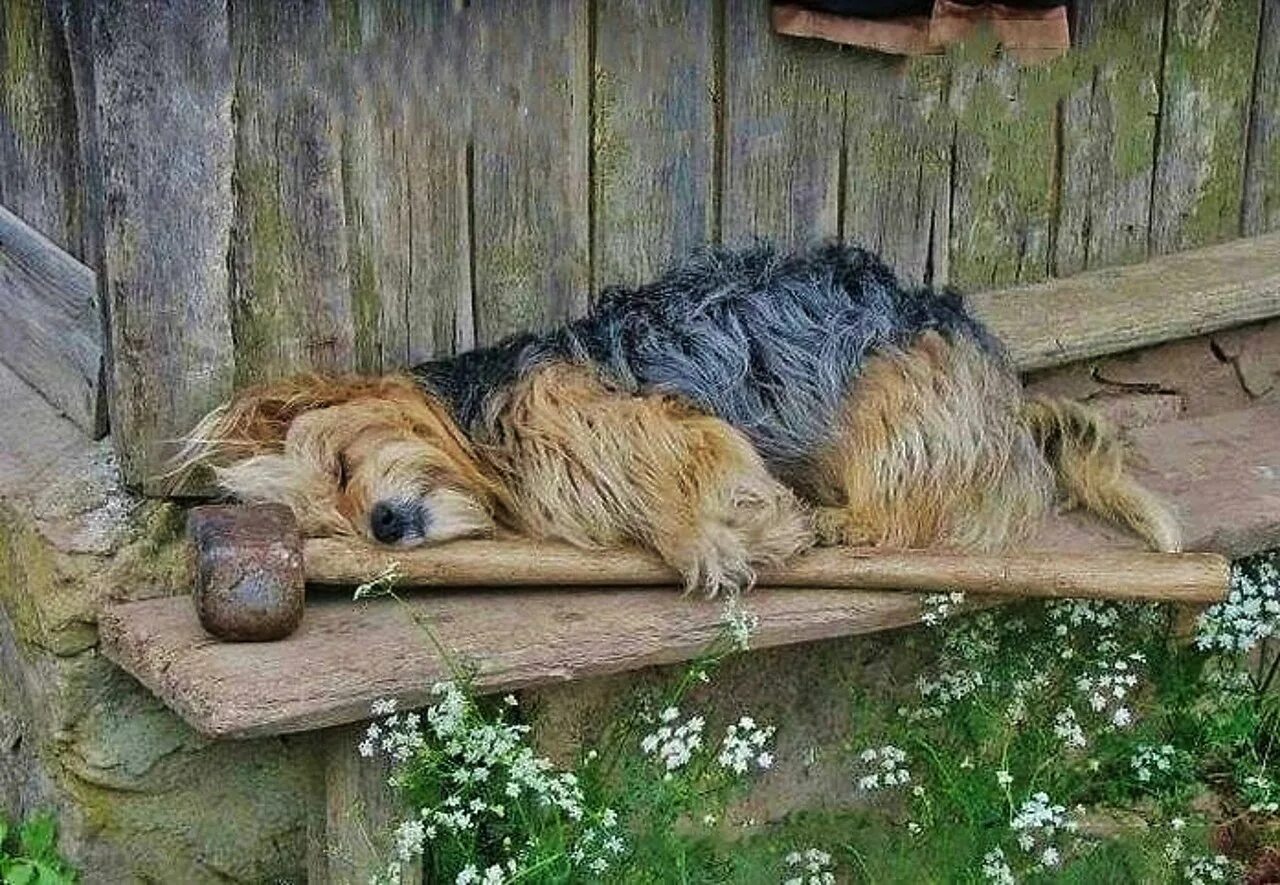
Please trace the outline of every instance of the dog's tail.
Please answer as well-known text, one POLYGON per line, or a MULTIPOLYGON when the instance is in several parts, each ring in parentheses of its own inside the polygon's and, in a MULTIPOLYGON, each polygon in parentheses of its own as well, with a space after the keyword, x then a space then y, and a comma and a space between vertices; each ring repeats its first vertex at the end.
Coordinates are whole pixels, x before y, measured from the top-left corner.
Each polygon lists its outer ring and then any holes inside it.
POLYGON ((1073 504, 1129 527, 1141 536, 1156 550, 1174 552, 1181 549, 1180 532, 1175 518, 1167 505, 1137 483, 1126 470, 1126 447, 1113 427, 1090 408, 1068 400, 1034 396, 1024 404, 1022 418, 1054 471, 1058 489, 1073 504))

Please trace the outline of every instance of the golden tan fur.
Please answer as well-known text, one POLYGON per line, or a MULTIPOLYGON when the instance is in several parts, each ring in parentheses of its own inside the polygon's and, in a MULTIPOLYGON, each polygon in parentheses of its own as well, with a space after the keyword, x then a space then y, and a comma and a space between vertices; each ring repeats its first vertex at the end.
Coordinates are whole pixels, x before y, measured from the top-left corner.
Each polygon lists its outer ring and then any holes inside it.
POLYGON ((496 513, 510 509, 509 495, 496 475, 487 471, 471 445, 442 407, 410 380, 400 377, 327 379, 319 376, 301 376, 282 383, 245 389, 228 405, 210 414, 193 431, 180 457, 179 476, 198 464, 212 467, 221 486, 243 501, 284 503, 294 511, 304 532, 311 535, 367 533, 367 515, 375 502, 392 494, 430 495, 449 518, 437 521, 436 534, 424 540, 440 540, 492 532, 496 513))
POLYGON ((808 522, 791 490, 771 476, 749 441, 731 425, 661 396, 637 397, 609 389, 590 369, 553 364, 521 381, 489 419, 495 444, 490 454, 511 487, 521 529, 534 536, 563 539, 582 546, 612 546, 636 542, 654 549, 685 575, 687 586, 712 592, 751 583, 753 564, 779 562, 810 543, 808 522))
POLYGON ((834 441, 819 457, 812 494, 822 505, 815 518, 822 543, 908 547, 940 545, 966 549, 993 550, 1025 537, 1049 505, 1053 490, 1053 477, 1020 417, 1022 398, 1019 381, 967 339, 950 344, 935 333, 925 333, 908 350, 872 356, 854 386, 838 423, 834 441))
POLYGON ((669 397, 637 395, 613 388, 592 369, 555 362, 535 369, 490 400, 478 442, 467 439, 443 406, 407 377, 326 379, 312 376, 245 391, 197 426, 183 455, 183 465, 210 464, 223 487, 243 500, 285 502, 308 534, 370 533, 370 513, 380 501, 410 499, 431 515, 405 544, 489 533, 499 526, 592 548, 636 543, 655 550, 684 575, 688 587, 711 592, 748 585, 756 565, 779 562, 811 543, 998 549, 1026 537, 1053 500, 1055 481, 1070 501, 1131 526, 1160 549, 1177 549, 1177 527, 1162 506, 1124 473, 1124 449, 1111 431, 1080 405, 1044 400, 1025 401, 1013 372, 966 339, 950 342, 930 331, 906 348, 869 357, 826 444, 808 468, 780 482, 740 430, 669 397))

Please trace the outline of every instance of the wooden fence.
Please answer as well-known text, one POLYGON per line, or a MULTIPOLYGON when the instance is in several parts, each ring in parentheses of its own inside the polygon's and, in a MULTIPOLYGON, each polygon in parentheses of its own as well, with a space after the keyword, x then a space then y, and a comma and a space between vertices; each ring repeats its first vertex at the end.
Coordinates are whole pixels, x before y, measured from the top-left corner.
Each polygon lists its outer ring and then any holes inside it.
POLYGON ((304 369, 380 371, 581 313, 602 285, 639 280, 697 244, 765 237, 794 244, 828 236, 865 241, 913 279, 980 289, 1061 275, 1280 227, 1280 1, 1098 0, 1076 4, 1073 53, 1049 66, 1019 68, 980 40, 949 56, 907 61, 771 33, 765 0, 561 0, 449 3, 391 0, 331 0, 327 4, 262 0, 5 0, 0 6, 0 203, 97 271, 108 324, 110 421, 128 478, 147 488, 175 438, 235 386, 304 369))

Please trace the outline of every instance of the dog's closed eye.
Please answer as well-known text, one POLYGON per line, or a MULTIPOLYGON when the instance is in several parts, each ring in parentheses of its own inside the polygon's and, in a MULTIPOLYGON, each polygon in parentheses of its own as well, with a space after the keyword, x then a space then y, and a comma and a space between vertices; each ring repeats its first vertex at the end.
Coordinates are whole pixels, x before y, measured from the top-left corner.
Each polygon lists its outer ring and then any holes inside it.
POLYGON ((350 472, 347 456, 342 452, 338 452, 336 460, 336 477, 339 488, 345 490, 349 482, 350 472))

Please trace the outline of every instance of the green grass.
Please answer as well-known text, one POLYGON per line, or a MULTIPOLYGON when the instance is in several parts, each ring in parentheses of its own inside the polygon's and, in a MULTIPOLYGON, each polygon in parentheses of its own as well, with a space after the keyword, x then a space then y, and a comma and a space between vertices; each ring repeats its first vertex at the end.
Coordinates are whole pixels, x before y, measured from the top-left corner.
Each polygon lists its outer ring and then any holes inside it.
POLYGON ((1270 554, 1237 564, 1231 599, 1201 620, 1196 638, 1176 636, 1174 611, 1157 606, 1085 602, 1030 603, 974 614, 957 613, 944 596, 925 605, 940 616, 917 643, 922 658, 919 682, 907 691, 858 688, 848 729, 846 775, 868 795, 865 807, 841 812, 798 814, 763 828, 732 823, 732 806, 771 759, 772 736, 763 723, 738 723, 739 736, 759 734, 737 771, 727 768, 723 742, 729 723, 705 721, 688 705, 690 687, 708 681, 739 638, 731 630, 671 684, 639 690, 622 716, 569 772, 535 761, 516 705, 470 696, 463 667, 422 721, 397 713, 381 720, 365 745, 366 754, 400 750, 394 782, 411 814, 397 835, 409 862, 425 862, 429 881, 489 881, 662 883, 777 882, 973 883, 988 882, 1204 882, 1237 879, 1280 839, 1280 646, 1280 560, 1270 554), (531 765, 539 773, 513 795, 507 786, 531 765), (470 807, 464 823, 453 815, 470 807))
POLYGON ((0 881, 8 885, 66 885, 77 881, 77 874, 60 856, 57 849, 57 825, 51 814, 34 815, 13 827, 0 816, 0 881))

